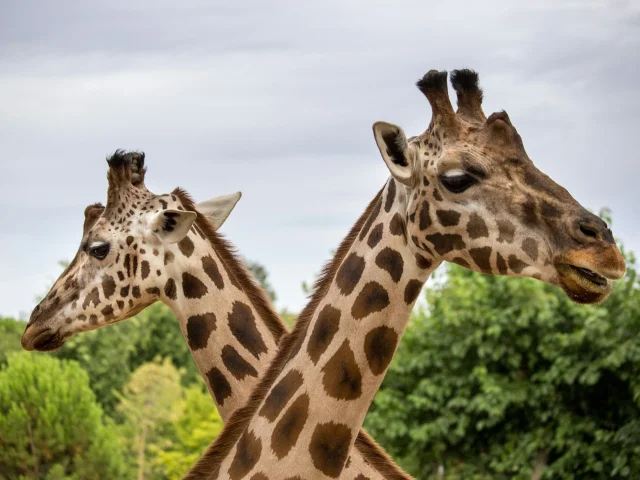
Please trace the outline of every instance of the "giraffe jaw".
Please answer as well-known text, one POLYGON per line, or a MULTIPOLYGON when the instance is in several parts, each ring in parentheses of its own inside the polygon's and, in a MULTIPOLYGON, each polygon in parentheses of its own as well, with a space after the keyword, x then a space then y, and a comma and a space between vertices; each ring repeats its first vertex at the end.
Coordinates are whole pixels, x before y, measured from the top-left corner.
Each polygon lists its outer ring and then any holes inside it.
POLYGON ((565 263, 556 264, 556 268, 559 276, 560 285, 571 300, 577 303, 586 304, 593 304, 602 302, 607 298, 612 288, 612 282, 605 277, 592 270, 574 265, 565 263))

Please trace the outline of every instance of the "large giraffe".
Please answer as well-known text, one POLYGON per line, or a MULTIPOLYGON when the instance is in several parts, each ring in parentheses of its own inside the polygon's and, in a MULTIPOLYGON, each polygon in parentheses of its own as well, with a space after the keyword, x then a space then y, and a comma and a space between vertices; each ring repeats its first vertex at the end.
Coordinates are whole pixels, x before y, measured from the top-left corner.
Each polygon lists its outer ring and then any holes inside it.
POLYGON ((310 302, 301 315, 294 331, 281 342, 280 351, 246 406, 235 412, 225 429, 186 478, 221 478, 258 480, 336 478, 341 475, 354 439, 392 358, 419 292, 433 270, 445 260, 484 273, 532 277, 560 287, 577 303, 596 303, 607 297, 613 280, 623 276, 625 263, 605 222, 583 208, 567 191, 537 169, 526 154, 521 139, 505 112, 493 113, 487 120, 481 108, 482 95, 475 72, 463 70, 452 73, 452 83, 458 97, 458 111, 454 111, 447 94, 447 72, 430 71, 416 84, 431 104, 433 116, 427 131, 408 140, 400 127, 380 122, 373 125, 374 136, 391 176, 339 247, 335 256, 322 273, 310 302))
MULTIPOLYGON (((182 190, 165 195, 155 195, 145 187, 144 154, 119 151, 109 159, 107 207, 95 203, 86 208, 81 246, 71 264, 61 275, 47 295, 34 310, 22 339, 22 346, 28 350, 52 350, 60 347, 69 336, 127 319, 157 300, 166 303, 177 316, 186 342, 224 421, 228 420, 232 411, 245 404, 251 392, 275 355, 278 342, 286 330, 261 289, 256 286, 230 245, 216 231, 223 223, 239 199, 239 194, 220 197, 195 205, 182 190)), ((351 480, 357 477, 380 480, 384 478, 409 479, 363 431, 356 442, 349 468, 343 472, 343 478, 351 480)))

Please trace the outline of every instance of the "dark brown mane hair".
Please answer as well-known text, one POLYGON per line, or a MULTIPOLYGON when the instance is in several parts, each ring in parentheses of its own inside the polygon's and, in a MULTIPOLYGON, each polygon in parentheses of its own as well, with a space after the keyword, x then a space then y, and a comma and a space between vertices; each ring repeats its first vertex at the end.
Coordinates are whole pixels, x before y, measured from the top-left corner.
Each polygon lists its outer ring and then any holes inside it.
MULTIPOLYGON (((299 316, 294 329, 282 339, 278 353, 250 397, 246 405, 235 410, 219 437, 213 442, 182 480, 192 480, 217 477, 222 463, 245 430, 280 373, 286 364, 299 347, 304 338, 310 322, 319 303, 325 296, 337 271, 360 231, 376 205, 381 199, 383 189, 381 189, 367 207, 338 248, 335 255, 324 267, 314 285, 314 290, 310 300, 299 316)), ((410 479, 370 438, 362 429, 356 439, 355 446, 372 465, 386 478, 394 480, 406 480, 410 479)))
POLYGON ((180 188, 176 188, 172 193, 178 197, 186 210, 197 213, 195 224, 209 241, 222 262, 224 268, 229 276, 232 283, 237 284, 247 295, 250 302, 258 314, 265 322, 277 344, 287 331, 284 325, 266 297, 262 289, 257 286, 235 249, 225 238, 215 231, 209 219, 197 211, 195 204, 187 192, 180 188))

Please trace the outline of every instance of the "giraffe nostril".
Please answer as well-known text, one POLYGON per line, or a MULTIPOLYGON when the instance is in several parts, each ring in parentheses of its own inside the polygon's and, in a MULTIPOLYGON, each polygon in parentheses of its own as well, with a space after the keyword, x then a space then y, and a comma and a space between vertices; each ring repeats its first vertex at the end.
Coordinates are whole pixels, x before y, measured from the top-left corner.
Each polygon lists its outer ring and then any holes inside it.
POLYGON ((581 223, 579 227, 580 231, 584 236, 597 239, 600 238, 600 231, 595 227, 591 225, 583 223, 581 223))

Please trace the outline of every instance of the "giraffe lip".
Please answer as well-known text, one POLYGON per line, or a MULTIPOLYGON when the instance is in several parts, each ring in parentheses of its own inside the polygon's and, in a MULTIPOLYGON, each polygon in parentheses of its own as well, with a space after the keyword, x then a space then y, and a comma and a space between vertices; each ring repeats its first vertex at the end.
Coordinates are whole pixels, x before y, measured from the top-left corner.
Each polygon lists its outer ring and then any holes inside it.
POLYGON ((602 287, 606 287, 609 281, 603 276, 591 270, 573 265, 567 265, 572 269, 579 275, 591 282, 597 285, 602 287))
POLYGON ((607 278, 592 270, 570 264, 562 263, 556 265, 560 281, 560 285, 571 299, 579 303, 598 303, 604 300, 608 295, 612 287, 611 283, 607 278))
POLYGON ((41 351, 52 351, 57 349, 61 347, 64 342, 64 340, 59 332, 52 333, 50 329, 47 329, 36 336, 33 340, 31 345, 34 350, 41 351))

